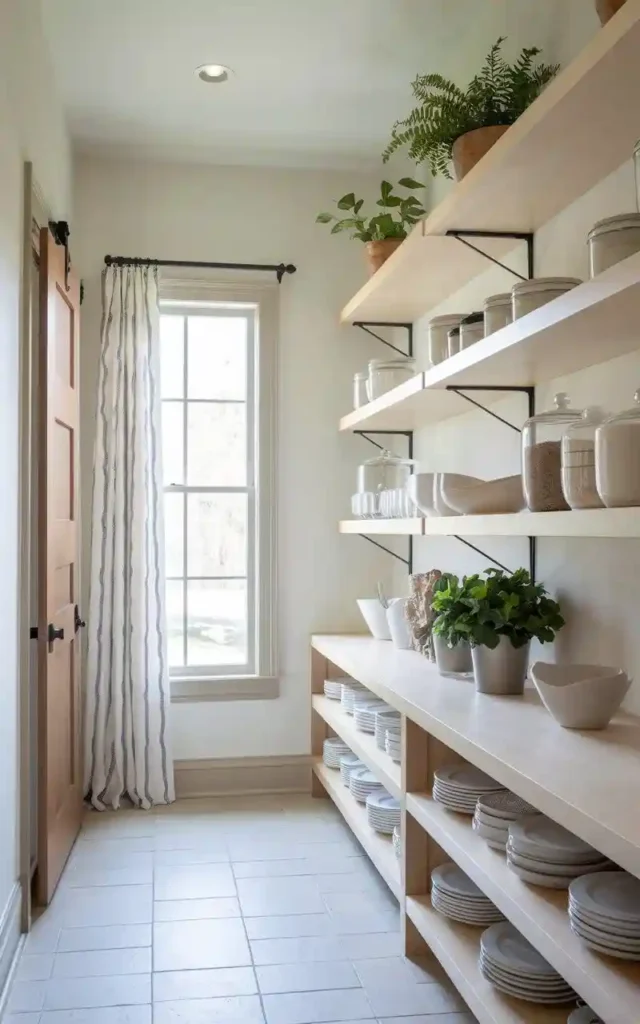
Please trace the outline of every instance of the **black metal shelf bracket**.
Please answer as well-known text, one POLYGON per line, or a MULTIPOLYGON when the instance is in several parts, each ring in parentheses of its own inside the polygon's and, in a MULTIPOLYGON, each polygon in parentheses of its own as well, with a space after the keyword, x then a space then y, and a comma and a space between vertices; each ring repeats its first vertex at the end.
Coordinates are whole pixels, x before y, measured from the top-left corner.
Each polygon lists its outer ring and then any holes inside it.
MULTIPOLYGON (((409 557, 406 558, 383 545, 366 534, 361 534, 362 538, 401 562, 407 567, 410 574, 412 573, 412 549, 409 553, 409 557)), ((412 538, 409 538, 410 544, 411 545, 412 538)))
POLYGON ((449 229, 446 234, 455 238, 463 244, 499 267, 524 281, 534 277, 534 234, 529 232, 516 232, 479 230, 449 229), (504 238, 525 241, 527 245, 527 273, 526 277, 505 264, 468 240, 470 238, 484 239, 493 238, 504 238))
POLYGON ((352 326, 356 327, 364 331, 386 346, 405 357, 413 357, 413 323, 381 322, 355 321, 352 326), (407 351, 404 351, 371 329, 376 327, 379 328, 401 328, 407 330, 407 351))
MULTIPOLYGON (((414 434, 413 430, 387 430, 383 431, 375 430, 367 431, 361 430, 357 430, 352 432, 363 438, 380 450, 385 450, 385 446, 374 440, 369 434, 381 435, 400 436, 407 439, 408 453, 408 458, 413 459, 414 443, 414 434)), ((408 557, 405 558, 392 550, 386 547, 366 534, 361 534, 363 538, 377 547, 391 555, 407 566, 410 574, 413 574, 413 561, 414 551, 413 538, 410 534, 408 538, 408 557)))

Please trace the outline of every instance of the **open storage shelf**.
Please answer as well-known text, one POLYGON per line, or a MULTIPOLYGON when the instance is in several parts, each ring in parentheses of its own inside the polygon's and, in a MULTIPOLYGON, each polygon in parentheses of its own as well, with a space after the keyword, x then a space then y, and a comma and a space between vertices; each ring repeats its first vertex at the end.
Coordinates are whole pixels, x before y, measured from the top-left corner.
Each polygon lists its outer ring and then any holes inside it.
MULTIPOLYGON (((640 0, 628 0, 621 10, 595 36, 577 58, 567 66, 495 145, 425 220, 418 224, 407 240, 358 292, 342 311, 342 321, 414 321, 486 268, 483 258, 446 234, 450 229, 533 232, 630 158, 638 134, 637 97, 640 93, 640 0), (594 125, 600 126, 601 138, 594 140, 594 125)), ((515 247, 513 239, 492 239, 482 243, 498 259, 515 247)))
POLYGON ((614 508, 535 513, 484 515, 468 515, 456 517, 434 517, 419 519, 361 520, 342 520, 339 525, 340 532, 346 534, 366 535, 370 534, 434 536, 525 536, 548 537, 640 538, 640 508, 614 508))
POLYGON ((378 748, 374 736, 360 731, 356 728, 353 716, 347 715, 339 703, 324 696, 315 694, 312 698, 312 708, 351 749, 376 775, 385 788, 397 798, 401 798, 401 774, 400 765, 393 762, 386 752, 378 748))

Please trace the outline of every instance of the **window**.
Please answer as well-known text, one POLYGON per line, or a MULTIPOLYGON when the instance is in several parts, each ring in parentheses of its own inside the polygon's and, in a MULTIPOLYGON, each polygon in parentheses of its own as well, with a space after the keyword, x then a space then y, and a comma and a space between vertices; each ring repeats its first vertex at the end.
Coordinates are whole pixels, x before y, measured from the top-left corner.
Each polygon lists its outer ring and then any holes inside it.
MULTIPOLYGON (((163 450, 165 510, 168 647, 171 678, 195 683, 220 679, 249 679, 273 673, 272 598, 270 578, 273 537, 272 499, 268 473, 256 471, 269 460, 269 432, 260 429, 268 420, 267 380, 259 354, 258 305, 245 304, 162 302, 160 323, 163 450)), ((199 692, 187 686, 186 695, 199 692)))

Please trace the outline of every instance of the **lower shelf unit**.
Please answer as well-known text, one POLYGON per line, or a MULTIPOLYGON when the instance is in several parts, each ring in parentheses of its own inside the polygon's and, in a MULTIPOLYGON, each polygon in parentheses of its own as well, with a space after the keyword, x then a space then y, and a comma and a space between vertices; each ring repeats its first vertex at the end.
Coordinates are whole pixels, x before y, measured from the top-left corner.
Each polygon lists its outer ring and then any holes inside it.
POLYGON ((416 937, 422 940, 438 960, 482 1024, 565 1024, 571 1007, 548 1008, 503 996, 482 977, 477 963, 481 930, 452 922, 431 908, 429 893, 431 869, 446 860, 455 861, 607 1024, 636 1024, 640 1019, 640 964, 604 957, 589 951, 571 931, 567 914, 567 893, 526 885, 509 870, 503 855, 490 849, 472 829, 470 817, 449 813, 429 796, 435 768, 462 760, 473 763, 640 877, 640 825, 627 800, 627 817, 611 778, 640 777, 640 721, 623 714, 606 731, 587 737, 560 730, 531 693, 521 702, 478 697, 469 683, 441 678, 431 665, 413 652, 394 651, 390 644, 364 637, 320 636, 312 638, 312 737, 314 792, 324 791, 333 800, 371 860, 401 903, 408 952, 415 953, 416 937), (340 735, 388 788, 402 799, 405 828, 402 865, 397 861, 390 841, 369 828, 366 812, 343 785, 338 772, 324 766, 321 756, 323 738, 332 733, 340 735), (378 749, 372 737, 358 731, 352 718, 322 694, 325 677, 353 676, 402 714, 403 735, 402 770, 378 749), (582 788, 583 779, 591 780, 591 787, 582 788))

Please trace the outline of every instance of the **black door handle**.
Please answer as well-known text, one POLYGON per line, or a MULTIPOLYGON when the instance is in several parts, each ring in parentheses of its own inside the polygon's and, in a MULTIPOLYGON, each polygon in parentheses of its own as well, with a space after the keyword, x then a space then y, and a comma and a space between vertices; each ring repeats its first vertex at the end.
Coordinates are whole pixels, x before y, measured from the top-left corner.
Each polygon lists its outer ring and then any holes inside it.
POLYGON ((64 640, 64 627, 56 628, 53 623, 49 623, 48 628, 48 642, 51 650, 56 639, 57 640, 64 640))
POLYGON ((74 629, 76 634, 80 628, 86 627, 86 622, 80 618, 79 610, 77 605, 75 605, 74 610, 74 629))

